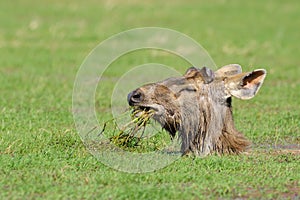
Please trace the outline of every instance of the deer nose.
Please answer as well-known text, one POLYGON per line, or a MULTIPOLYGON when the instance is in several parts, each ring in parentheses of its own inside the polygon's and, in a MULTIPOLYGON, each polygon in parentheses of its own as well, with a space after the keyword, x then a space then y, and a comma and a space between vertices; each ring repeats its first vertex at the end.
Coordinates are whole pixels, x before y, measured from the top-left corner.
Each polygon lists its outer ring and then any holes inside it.
POLYGON ((132 106, 136 103, 140 103, 143 99, 143 96, 141 92, 137 90, 135 90, 128 94, 127 99, 128 102, 130 106, 132 106))

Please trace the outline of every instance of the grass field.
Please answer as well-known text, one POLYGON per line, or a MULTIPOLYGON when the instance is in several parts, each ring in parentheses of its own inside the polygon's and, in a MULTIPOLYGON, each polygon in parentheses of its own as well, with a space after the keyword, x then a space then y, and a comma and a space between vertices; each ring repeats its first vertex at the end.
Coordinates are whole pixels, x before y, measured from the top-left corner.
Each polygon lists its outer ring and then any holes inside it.
MULTIPOLYGON (((146 1, 133 0, 128 2, 113 0, 102 1, 52 0, 41 1, 27 0, 18 0, 14 1, 2 0, 0 4, 0 144, 0 199, 208 199, 300 199, 300 193, 300 104, 300 72, 299 49, 300 3, 296 0, 237 1, 239 0, 185 1, 176 0, 168 3, 154 0, 146 1), (254 148, 249 155, 197 158, 183 157, 167 167, 152 173, 133 174, 116 171, 100 163, 86 150, 75 128, 72 113, 72 90, 77 71, 85 57, 100 42, 112 35, 132 28, 154 26, 173 29, 186 34, 198 41, 210 54, 218 66, 236 62, 244 66, 244 71, 265 67, 269 73, 257 97, 248 101, 233 100, 235 125, 254 143, 254 148)), ((183 73, 186 69, 185 63, 172 56, 163 56, 145 51, 133 53, 114 62, 111 66, 134 66, 145 63, 156 62, 172 66, 183 73)), ((111 70, 106 74, 105 91, 98 91, 96 100, 101 101, 106 112, 99 117, 109 117, 110 103, 109 95, 116 79, 123 74, 116 70, 111 70)))

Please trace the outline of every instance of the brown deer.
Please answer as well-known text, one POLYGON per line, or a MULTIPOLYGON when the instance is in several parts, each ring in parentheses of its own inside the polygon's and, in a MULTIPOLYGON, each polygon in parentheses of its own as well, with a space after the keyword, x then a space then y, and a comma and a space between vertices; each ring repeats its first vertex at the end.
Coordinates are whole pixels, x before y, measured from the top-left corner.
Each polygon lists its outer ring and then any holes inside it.
POLYGON ((266 70, 262 69, 258 69, 251 72, 243 73, 240 65, 235 64, 231 64, 221 68, 215 72, 208 68, 204 67, 200 69, 193 67, 189 68, 182 77, 171 78, 155 83, 147 84, 135 90, 128 94, 128 101, 129 105, 134 107, 135 110, 154 110, 153 118, 160 123, 162 127, 168 131, 173 138, 178 131, 181 142, 181 151, 183 155, 190 153, 200 156, 204 156, 212 153, 223 154, 238 154, 244 151, 250 146, 250 142, 246 139, 242 133, 235 129, 233 120, 231 98, 233 96, 240 99, 249 99, 255 96, 262 84, 266 75, 266 70))

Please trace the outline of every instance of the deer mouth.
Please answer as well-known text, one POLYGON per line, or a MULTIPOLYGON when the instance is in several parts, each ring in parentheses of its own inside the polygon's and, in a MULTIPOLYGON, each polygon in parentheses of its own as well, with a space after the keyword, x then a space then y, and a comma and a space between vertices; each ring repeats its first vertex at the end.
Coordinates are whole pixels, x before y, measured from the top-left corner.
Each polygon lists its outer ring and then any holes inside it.
POLYGON ((132 113, 134 117, 145 117, 145 115, 148 116, 153 119, 160 124, 162 128, 163 128, 169 132, 173 139, 178 129, 179 123, 179 122, 174 113, 171 113, 166 110, 162 105, 156 104, 152 104, 154 105, 142 105, 136 106, 138 105, 133 106, 132 105, 133 109, 132 113))
POLYGON ((138 105, 132 106, 133 108, 133 112, 137 114, 135 115, 139 115, 144 112, 150 113, 148 112, 153 112, 154 116, 159 116, 163 114, 164 113, 164 109, 163 106, 156 104, 152 104, 154 105, 138 105))
POLYGON ((156 110, 148 106, 137 106, 133 109, 135 110, 146 111, 147 112, 151 110, 156 110))

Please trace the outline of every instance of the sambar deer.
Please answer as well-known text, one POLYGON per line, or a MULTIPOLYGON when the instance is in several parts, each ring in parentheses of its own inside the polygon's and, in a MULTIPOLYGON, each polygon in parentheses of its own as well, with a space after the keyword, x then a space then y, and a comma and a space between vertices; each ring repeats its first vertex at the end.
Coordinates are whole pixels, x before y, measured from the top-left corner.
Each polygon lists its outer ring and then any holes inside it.
POLYGON ((258 69, 251 72, 242 73, 241 65, 236 64, 231 64, 223 67, 214 72, 210 69, 205 67, 200 68, 190 67, 182 77, 171 78, 155 83, 147 84, 129 93, 127 98, 129 105, 134 107, 135 111, 140 110, 154 110, 153 119, 160 123, 162 127, 168 131, 173 138, 178 131, 181 142, 181 151, 183 155, 192 153, 199 156, 203 156, 214 153, 221 154, 238 154, 244 151, 250 146, 250 142, 234 126, 232 110, 232 97, 246 100, 254 97, 260 88, 266 75, 266 70, 262 69, 258 69))

